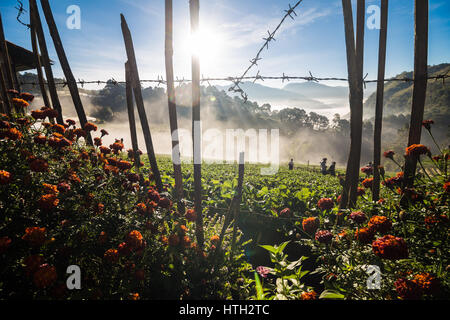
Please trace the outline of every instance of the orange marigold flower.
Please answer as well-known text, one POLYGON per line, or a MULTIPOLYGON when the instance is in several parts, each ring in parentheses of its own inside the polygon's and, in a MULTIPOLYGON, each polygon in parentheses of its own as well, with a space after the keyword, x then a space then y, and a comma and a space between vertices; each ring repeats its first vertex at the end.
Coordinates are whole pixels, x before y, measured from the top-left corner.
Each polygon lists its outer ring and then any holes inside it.
POLYGON ((102 145, 102 142, 101 138, 96 137, 95 139, 94 137, 94 142, 95 146, 99 146, 98 147, 102 145))
POLYGON ((394 260, 403 259, 408 257, 407 245, 404 239, 390 235, 387 235, 383 237, 376 240, 372 243, 372 249, 375 255, 385 259, 394 260))
POLYGON ((116 154, 124 148, 124 146, 122 142, 118 140, 116 140, 116 142, 114 144, 110 145, 110 147, 116 154))
POLYGON ((317 295, 318 294, 314 291, 309 291, 311 292, 304 292, 302 293, 300 298, 302 299, 300 300, 315 300, 317 295))
POLYGON ((374 178, 373 180, 373 178, 370 178, 363 180, 362 184, 364 187, 364 188, 368 189, 372 188, 374 178))
POLYGON ((101 203, 97 203, 94 208, 94 213, 98 215, 102 215, 104 212, 104 205, 101 203))
POLYGON ((302 221, 302 227, 305 232, 309 234, 314 234, 319 227, 320 225, 320 221, 318 218, 314 217, 309 217, 311 218, 307 218, 302 221))
POLYGON ((391 150, 387 151, 386 150, 383 154, 384 157, 389 159, 393 159, 393 157, 395 154, 395 152, 391 150))
POLYGON ((38 119, 42 120, 46 118, 46 116, 44 112, 45 111, 39 110, 33 110, 35 111, 31 111, 31 116, 36 120, 40 120, 38 119))
POLYGON ((367 220, 367 216, 363 212, 359 211, 355 212, 352 212, 349 217, 352 220, 358 223, 362 223, 366 221, 367 220))
POLYGON ((368 228, 360 228, 355 231, 355 238, 360 242, 364 244, 368 244, 372 242, 374 237, 374 233, 372 229, 368 228))
POLYGON ((58 194, 59 192, 58 188, 57 187, 57 186, 45 183, 43 183, 44 193, 49 194, 58 194))
POLYGON ((45 145, 43 144, 45 144, 47 140, 46 136, 42 135, 39 135, 34 137, 34 142, 37 144, 45 145))
POLYGON ((130 293, 128 299, 131 300, 136 301, 140 299, 139 293, 130 293))
POLYGON ((191 245, 191 240, 188 236, 184 236, 182 239, 183 246, 186 248, 189 248, 191 245))
POLYGON ((334 206, 333 200, 330 198, 323 198, 319 200, 317 205, 318 205, 319 208, 323 210, 328 210, 333 208, 334 206))
POLYGON ((446 191, 444 192, 450 193, 450 182, 446 182, 443 186, 443 189, 446 191))
POLYGON ((392 227, 392 223, 387 217, 383 216, 374 216, 369 220, 368 227, 371 229, 375 232, 385 233, 389 231, 392 227))
POLYGON ((172 206, 172 201, 170 199, 166 198, 161 198, 159 202, 158 201, 158 205, 162 208, 168 209, 169 208, 172 206))
POLYGON ((77 128, 73 130, 73 134, 78 138, 82 137, 86 137, 87 135, 86 131, 80 128, 77 128))
POLYGON ((42 109, 40 110, 43 111, 44 116, 50 118, 48 119, 55 118, 59 115, 59 114, 57 110, 47 107, 40 108, 42 109))
POLYGON ((369 166, 366 166, 361 168, 361 172, 365 173, 367 175, 371 175, 373 172, 373 167, 369 166))
POLYGON ((128 234, 126 238, 126 242, 129 247, 133 249, 137 249, 142 247, 143 243, 143 238, 142 234, 138 231, 137 230, 133 230, 128 234))
POLYGON ((429 149, 425 146, 421 144, 414 144, 406 148, 406 155, 409 156, 418 156, 427 154, 431 154, 429 149))
POLYGON ((140 214, 145 215, 147 212, 147 206, 143 203, 138 203, 136 206, 137 212, 140 214))
POLYGON ((101 153, 107 155, 105 154, 110 154, 111 152, 111 150, 107 147, 103 146, 99 146, 101 147, 99 148, 101 153))
POLYGON ((22 99, 18 98, 12 98, 12 102, 16 107, 25 108, 29 106, 29 103, 26 101, 22 99))
POLYGON ((124 160, 120 160, 119 162, 118 160, 117 167, 121 170, 125 170, 123 171, 131 169, 132 165, 130 162, 124 160))
POLYGON ((30 94, 31 93, 27 93, 23 92, 25 93, 20 93, 20 98, 28 102, 32 102, 34 99, 34 95, 30 94))
POLYGON ((187 209, 186 212, 185 217, 188 221, 193 222, 195 222, 197 218, 197 216, 194 209, 187 209))
POLYGON ((330 231, 326 230, 320 230, 316 232, 315 236, 315 240, 321 243, 330 243, 333 237, 333 235, 330 231))
POLYGON ((52 127, 53 130, 58 133, 63 134, 64 134, 66 129, 65 128, 63 125, 57 124, 53 124, 52 127))
POLYGON ((37 227, 27 227, 25 231, 25 235, 22 236, 22 239, 28 242, 30 245, 35 246, 40 246, 45 242, 46 238, 46 229, 45 227, 41 228, 37 227))
POLYGON ((394 284, 399 298, 403 300, 417 300, 421 298, 422 296, 422 291, 420 287, 415 280, 411 280, 402 278, 397 280, 394 284))
POLYGON ((11 128, 11 124, 7 121, 1 120, 0 123, 0 129, 7 129, 11 128))
POLYGON ((84 130, 86 130, 88 132, 93 131, 97 131, 97 126, 94 124, 90 122, 87 122, 84 126, 84 130))
POLYGON ((59 200, 56 195, 57 194, 45 194, 44 196, 43 194, 38 202, 39 207, 44 210, 51 210, 57 207, 59 200))
POLYGON ((109 134, 105 129, 101 129, 100 133, 101 131, 101 135, 102 137, 106 135, 110 135, 109 134))
POLYGON ((103 244, 106 243, 106 242, 108 238, 108 237, 105 231, 102 231, 99 236, 97 241, 99 244, 103 244))
POLYGON ((365 194, 365 189, 358 187, 357 188, 357 196, 361 196, 365 194))
POLYGON ((71 119, 67 119, 66 122, 69 126, 75 126, 76 122, 75 121, 71 119))
POLYGON ((4 185, 9 184, 12 180, 12 176, 10 172, 4 170, 0 170, 0 185, 4 185))
POLYGON ((220 239, 218 235, 213 235, 210 239, 211 242, 214 243, 218 243, 220 239))
POLYGON ((68 177, 68 179, 70 182, 77 183, 81 183, 81 179, 78 177, 76 173, 72 172, 68 177))
POLYGON ((150 189, 148 192, 148 196, 149 200, 154 202, 158 204, 160 200, 160 196, 158 192, 156 190, 150 189))
POLYGON ((114 263, 118 261, 119 257, 119 255, 118 250, 114 249, 108 249, 104 254, 104 259, 107 261, 111 263, 114 263))
POLYGON ((22 126, 26 126, 30 123, 29 119, 25 118, 20 118, 16 120, 17 123, 22 126))
POLYGON ((8 129, 6 136, 11 140, 15 141, 21 139, 22 137, 22 133, 18 130, 15 128, 12 128, 8 129))
POLYGON ((5 236, 0 238, 0 254, 2 254, 7 251, 12 241, 8 236, 5 236))
POLYGON ((421 273, 414 276, 414 279, 419 286, 425 294, 434 294, 438 292, 440 288, 440 281, 435 276, 430 274, 431 273, 421 273))
POLYGON ((57 279, 57 275, 56 268, 53 266, 46 264, 42 264, 44 265, 39 266, 38 270, 34 273, 33 280, 34 284, 39 288, 46 288, 52 285, 57 279))
POLYGON ((122 242, 118 247, 118 251, 120 256, 129 256, 127 255, 131 254, 132 249, 126 242, 122 242))

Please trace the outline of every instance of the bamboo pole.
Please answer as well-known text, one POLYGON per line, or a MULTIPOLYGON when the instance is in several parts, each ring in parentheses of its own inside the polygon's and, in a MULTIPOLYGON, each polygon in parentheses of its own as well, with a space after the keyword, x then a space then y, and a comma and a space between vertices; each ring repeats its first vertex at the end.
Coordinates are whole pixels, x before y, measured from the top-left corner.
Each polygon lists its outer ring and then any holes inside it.
POLYGON ((383 110, 384 88, 386 57, 387 31, 388 23, 388 10, 389 0, 381 0, 381 18, 380 31, 379 46, 378 69, 378 75, 375 116, 374 135, 374 176, 372 192, 372 201, 379 201, 380 191, 380 174, 379 167, 381 163, 381 138, 382 128, 383 110))
POLYGON ((132 144, 134 161, 135 163, 136 172, 139 173, 140 163, 140 156, 138 152, 138 145, 136 127, 135 114, 134 110, 133 91, 132 84, 131 71, 128 62, 125 63, 126 83, 126 92, 127 106, 128 114, 130 129, 130 133, 132 144))
POLYGON ((361 152, 362 134, 363 110, 363 64, 365 15, 365 0, 358 0, 357 4, 357 24, 356 47, 355 41, 351 0, 342 0, 344 17, 347 58, 348 72, 350 95, 350 110, 351 138, 349 157, 347 164, 346 176, 340 206, 341 208, 352 207, 356 204, 358 183, 359 179, 359 169, 361 152))
MULTIPOLYGON (((408 146, 415 144, 419 144, 421 140, 422 125, 426 97, 427 81, 428 46, 428 23, 429 5, 428 0, 415 0, 415 35, 414 80, 411 117, 408 142, 408 146)), ((418 156, 406 156, 404 175, 405 175, 405 186, 412 187, 414 182, 415 173, 417 166, 418 156)))
MULTIPOLYGON (((82 128, 84 128, 87 122, 87 119, 80 96, 76 81, 74 77, 65 53, 63 45, 61 40, 59 34, 48 0, 41 0, 41 4, 54 45, 63 71, 65 76, 78 117, 82 128)), ((89 145, 93 145, 91 134, 87 132, 86 140, 89 145)))
POLYGON ((245 152, 241 152, 239 158, 239 169, 238 182, 237 191, 235 196, 236 200, 235 199, 234 221, 233 232, 231 248, 233 253, 235 249, 236 238, 237 236, 238 220, 240 215, 240 205, 242 197, 242 191, 245 168, 244 153, 245 152))
POLYGON ((40 54, 38 46, 37 41, 36 27, 34 21, 34 14, 32 8, 30 4, 30 32, 32 47, 33 52, 36 66, 37 74, 39 82, 40 89, 43 101, 45 106, 51 108, 51 106, 47 92, 45 87, 45 83, 42 70, 42 66, 40 58, 40 54))
POLYGON ((141 86, 139 76, 131 33, 126 22, 125 17, 121 13, 121 26, 127 54, 129 67, 130 69, 131 81, 138 111, 143 132, 148 155, 151 167, 155 179, 157 190, 161 193, 163 188, 161 179, 153 146, 150 130, 142 96, 141 86))
POLYGON ((175 196, 178 203, 178 212, 184 214, 185 209, 182 201, 183 195, 183 188, 179 142, 177 118, 176 101, 174 83, 173 58, 173 0, 166 0, 165 3, 165 61, 166 69, 167 87, 168 103, 170 127, 171 132, 172 150, 172 159, 174 171, 175 185, 175 196))
MULTIPOLYGON (((197 216, 196 227, 197 242, 200 248, 203 248, 204 238, 203 224, 202 201, 201 165, 202 160, 201 153, 201 134, 200 111, 200 60, 197 53, 192 53, 192 124, 193 146, 194 174, 194 209, 197 216)), ((190 9, 191 31, 192 34, 197 34, 199 27, 199 0, 190 0, 190 9)))
POLYGON ((53 109, 57 110, 59 114, 57 118, 57 124, 64 124, 62 113, 62 108, 59 100, 52 70, 46 42, 38 9, 37 5, 36 0, 29 0, 30 12, 33 18, 30 22, 35 29, 41 54, 41 61, 44 67, 45 72, 51 101, 53 109))
POLYGON ((17 89, 14 85, 12 69, 11 64, 11 60, 9 55, 3 27, 2 18, 0 13, 0 60, 3 61, 3 62, 5 69, 4 69, 6 85, 7 85, 8 89, 17 89))

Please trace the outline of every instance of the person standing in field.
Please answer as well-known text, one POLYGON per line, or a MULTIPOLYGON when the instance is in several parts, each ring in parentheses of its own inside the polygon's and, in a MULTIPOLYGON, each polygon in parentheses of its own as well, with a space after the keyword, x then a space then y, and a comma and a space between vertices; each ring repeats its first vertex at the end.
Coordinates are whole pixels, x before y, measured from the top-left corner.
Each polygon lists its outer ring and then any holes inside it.
POLYGON ((328 173, 333 176, 335 176, 336 175, 335 170, 336 162, 333 161, 328 170, 328 173))
POLYGON ((321 164, 320 162, 321 169, 321 173, 324 175, 328 174, 327 173, 327 168, 326 161, 327 163, 327 158, 323 158, 321 164))
POLYGON ((294 168, 294 163, 292 158, 288 165, 289 166, 289 170, 293 170, 294 168))

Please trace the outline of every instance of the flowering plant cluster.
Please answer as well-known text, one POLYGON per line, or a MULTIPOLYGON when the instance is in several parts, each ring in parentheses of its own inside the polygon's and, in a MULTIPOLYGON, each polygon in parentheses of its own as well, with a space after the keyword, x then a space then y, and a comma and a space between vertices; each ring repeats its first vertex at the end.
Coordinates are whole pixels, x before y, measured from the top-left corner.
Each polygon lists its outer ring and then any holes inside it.
MULTIPOLYGON (((232 298, 241 299, 249 295, 247 291, 240 288, 238 284, 246 285, 245 272, 250 269, 243 257, 239 231, 235 249, 231 254, 231 232, 226 231, 220 250, 215 250, 224 221, 216 216, 204 216, 205 243, 202 249, 198 244, 195 235, 195 213, 189 208, 180 213, 172 201, 173 183, 168 176, 164 177, 164 190, 158 191, 148 168, 143 167, 137 173, 132 151, 126 153, 121 139, 108 146, 103 146, 102 138, 109 133, 101 129, 93 147, 86 145, 84 138, 89 133, 93 135, 98 131, 97 124, 87 123, 83 128, 77 127, 75 120, 67 119, 64 124, 54 123, 58 114, 54 109, 42 108, 27 114, 0 115, 0 206, 2 214, 0 225, 0 298, 61 299, 228 299, 232 298), (81 271, 81 290, 69 290, 66 285, 66 269, 73 264, 79 266, 81 271)), ((21 107, 28 107, 26 100, 15 102, 21 107)), ((22 99, 30 100, 29 96, 21 95, 22 99)))

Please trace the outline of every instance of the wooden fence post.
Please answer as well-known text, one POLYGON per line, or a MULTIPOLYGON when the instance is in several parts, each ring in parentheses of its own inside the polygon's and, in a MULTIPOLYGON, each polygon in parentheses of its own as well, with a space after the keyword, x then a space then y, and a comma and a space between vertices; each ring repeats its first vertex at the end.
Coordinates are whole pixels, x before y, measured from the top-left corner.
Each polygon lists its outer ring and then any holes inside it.
MULTIPOLYGON (((428 0, 415 0, 415 24, 414 81, 412 104, 411 118, 409 131, 408 146, 415 144, 419 144, 421 140, 422 125, 426 96, 427 83, 428 53, 428 23, 429 5, 428 0)), ((418 158, 417 156, 406 156, 404 174, 406 187, 413 187, 415 174, 418 158)))
POLYGON ((183 215, 185 210, 182 200, 183 196, 183 188, 180 153, 179 146, 179 139, 177 119, 176 101, 174 83, 173 58, 173 0, 166 0, 165 3, 165 62, 166 68, 167 88, 169 115, 172 146, 172 159, 174 171, 175 185, 176 199, 178 203, 178 212, 183 215))
POLYGON ((46 107, 51 108, 51 105, 47 93, 43 76, 40 54, 37 43, 36 26, 35 26, 33 9, 30 3, 30 33, 33 53, 34 55, 37 73, 42 98, 46 107))
MULTIPOLYGON (((197 239, 199 247, 203 248, 204 239, 202 205, 202 198, 201 165, 202 161, 201 152, 201 133, 200 110, 200 60, 197 53, 193 53, 192 56, 192 125, 193 147, 194 173, 194 209, 197 215, 196 227, 197 239)), ((190 0, 190 10, 191 30, 192 34, 197 34, 199 27, 199 0, 190 0)))
POLYGON ((135 165, 136 171, 139 172, 140 164, 140 156, 138 152, 138 145, 136 127, 135 115, 134 108, 133 93, 131 73, 130 67, 128 62, 125 63, 126 83, 126 92, 127 106, 128 114, 130 129, 130 134, 132 142, 133 154, 135 165))
POLYGON ((346 176, 340 206, 341 208, 345 208, 349 205, 351 207, 355 205, 357 196, 357 191, 359 176, 359 170, 361 150, 362 136, 363 108, 363 63, 364 41, 365 15, 365 0, 358 0, 357 13, 357 24, 356 47, 355 40, 351 0, 342 0, 345 26, 345 32, 347 56, 348 73, 350 94, 350 107, 351 113, 350 117, 351 131, 351 140, 349 156, 347 164, 346 176))
MULTIPOLYGON (((41 0, 41 4, 49 29, 59 60, 65 76, 79 120, 82 128, 84 128, 87 122, 86 116, 79 93, 76 81, 74 77, 72 72, 63 47, 59 34, 48 0, 41 0)), ((93 145, 91 134, 88 131, 86 140, 89 145, 93 145)))
POLYGON ((41 61, 43 65, 46 76, 50 97, 52 104, 53 109, 57 110, 59 114, 57 118, 57 124, 64 124, 62 113, 62 108, 59 100, 51 66, 46 42, 38 9, 37 5, 36 0, 30 0, 29 3, 30 9, 30 13, 33 18, 30 22, 35 29, 41 53, 41 61))
POLYGON ((241 152, 239 156, 238 186, 237 187, 236 192, 234 196, 231 201, 229 209, 225 216, 225 220, 220 234, 219 241, 216 251, 219 251, 222 245, 226 230, 234 217, 236 225, 237 222, 236 217, 237 213, 236 213, 239 208, 241 202, 242 194, 242 190, 244 175, 245 164, 244 159, 244 152, 241 152))
POLYGON ((125 17, 121 13, 121 26, 126 49, 130 71, 134 94, 143 132, 148 155, 151 167, 155 180, 158 191, 162 192, 163 188, 161 179, 154 150, 147 116, 145 111, 137 65, 131 33, 126 22, 125 17))
POLYGON ((388 24, 388 10, 389 0, 381 0, 381 14, 379 46, 378 69, 378 75, 375 118, 374 133, 374 177, 372 189, 372 201, 379 201, 380 189, 380 172, 379 167, 381 163, 381 136, 382 130, 383 110, 384 88, 386 57, 387 30, 388 24))
POLYGON ((235 199, 234 221, 233 232, 231 248, 233 253, 235 249, 236 238, 237 236, 238 220, 240 215, 240 205, 242 197, 242 191, 245 168, 244 153, 245 152, 241 152, 239 158, 239 169, 238 182, 237 191, 235 196, 236 200, 235 199))

